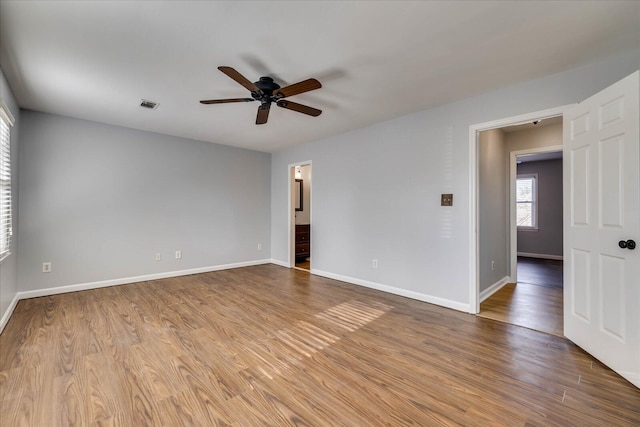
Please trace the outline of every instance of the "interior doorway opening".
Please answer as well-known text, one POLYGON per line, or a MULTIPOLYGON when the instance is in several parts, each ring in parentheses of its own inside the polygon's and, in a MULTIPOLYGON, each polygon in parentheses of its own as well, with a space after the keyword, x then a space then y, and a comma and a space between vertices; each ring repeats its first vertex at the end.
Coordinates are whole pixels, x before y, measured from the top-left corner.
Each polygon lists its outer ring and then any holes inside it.
POLYGON ((561 110, 554 113, 532 116, 509 123, 507 118, 502 124, 477 130, 476 141, 477 158, 476 217, 476 278, 475 295, 476 311, 480 316, 556 335, 563 336, 563 331, 562 192, 562 119, 561 110))
POLYGON ((311 218, 312 194, 312 171, 310 162, 304 162, 290 165, 291 192, 290 223, 290 266, 297 269, 311 271, 312 265, 312 222, 311 218))
MULTIPOLYGON (((552 147, 533 150, 523 150, 512 153, 511 163, 515 163, 515 172, 510 175, 510 211, 514 213, 510 233, 512 242, 510 246, 511 270, 511 278, 505 286, 482 301, 480 307, 480 316, 521 326, 562 337, 564 333, 563 322, 564 311, 563 303, 563 210, 562 151, 552 147)), ((561 138, 562 129, 556 130, 561 138)), ((545 138, 552 134, 547 130, 545 138)))

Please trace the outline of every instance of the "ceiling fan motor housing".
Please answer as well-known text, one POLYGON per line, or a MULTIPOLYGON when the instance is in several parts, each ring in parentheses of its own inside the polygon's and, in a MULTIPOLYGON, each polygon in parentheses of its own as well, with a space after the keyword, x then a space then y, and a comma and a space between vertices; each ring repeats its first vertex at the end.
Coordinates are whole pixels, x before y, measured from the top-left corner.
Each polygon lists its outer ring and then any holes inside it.
POLYGON ((259 88, 262 92, 262 94, 258 92, 251 92, 252 97, 257 100, 261 100, 263 104, 272 102, 273 92, 278 89, 280 89, 280 85, 274 82, 271 77, 263 76, 256 82, 254 82, 255 86, 259 88))

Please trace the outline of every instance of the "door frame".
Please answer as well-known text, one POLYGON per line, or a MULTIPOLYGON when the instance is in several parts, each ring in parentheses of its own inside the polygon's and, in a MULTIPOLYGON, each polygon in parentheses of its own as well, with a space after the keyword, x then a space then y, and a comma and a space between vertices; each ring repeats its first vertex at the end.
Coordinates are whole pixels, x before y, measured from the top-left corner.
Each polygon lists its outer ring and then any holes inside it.
POLYGON ((479 173, 478 156, 479 132, 509 126, 529 123, 533 121, 565 115, 563 113, 576 104, 569 104, 542 110, 471 125, 469 129, 469 206, 470 213, 469 220, 470 237, 469 242, 469 313, 476 314, 480 312, 479 267, 479 251, 478 231, 479 223, 478 210, 479 173))
MULTIPOLYGON (((295 268, 295 198, 295 168, 298 166, 311 166, 311 173, 313 173, 312 162, 311 160, 298 162, 292 163, 287 166, 288 182, 288 255, 287 259, 289 268, 295 268)), ((313 203, 312 190, 312 186, 309 186, 309 200, 310 220, 310 224, 313 224, 313 212, 312 207, 313 203)))
POLYGON ((515 192, 517 173, 517 157, 523 155, 547 153, 563 151, 563 145, 540 147, 514 151, 510 152, 509 167, 509 206, 510 226, 509 230, 510 238, 510 272, 509 277, 512 282, 517 282, 517 235, 516 212, 516 192, 515 192))

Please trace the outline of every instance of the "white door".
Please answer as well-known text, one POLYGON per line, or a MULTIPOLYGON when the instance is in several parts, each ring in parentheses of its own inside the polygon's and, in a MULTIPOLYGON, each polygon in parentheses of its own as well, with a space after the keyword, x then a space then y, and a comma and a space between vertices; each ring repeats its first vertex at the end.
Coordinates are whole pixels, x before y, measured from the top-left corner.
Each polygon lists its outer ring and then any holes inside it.
POLYGON ((639 72, 625 78, 574 107, 564 115, 564 261, 564 333, 568 338, 635 385, 640 388, 640 247, 633 250, 625 242, 632 240, 640 245, 640 163, 639 120, 639 72), (627 248, 621 248, 618 243, 623 241, 627 248))

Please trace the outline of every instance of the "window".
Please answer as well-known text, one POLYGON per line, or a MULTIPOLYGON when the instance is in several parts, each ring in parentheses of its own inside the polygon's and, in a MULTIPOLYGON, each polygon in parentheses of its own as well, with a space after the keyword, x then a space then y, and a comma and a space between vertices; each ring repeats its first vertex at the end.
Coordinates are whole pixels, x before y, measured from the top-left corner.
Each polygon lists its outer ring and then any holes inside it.
POLYGON ((10 141, 10 127, 13 123, 13 119, 9 111, 0 100, 0 261, 9 255, 12 235, 12 216, 11 193, 11 174, 10 141))
POLYGON ((519 229, 537 229, 537 174, 531 174, 529 175, 518 175, 516 182, 516 224, 519 229))

